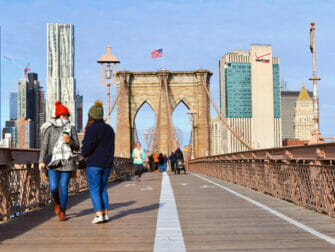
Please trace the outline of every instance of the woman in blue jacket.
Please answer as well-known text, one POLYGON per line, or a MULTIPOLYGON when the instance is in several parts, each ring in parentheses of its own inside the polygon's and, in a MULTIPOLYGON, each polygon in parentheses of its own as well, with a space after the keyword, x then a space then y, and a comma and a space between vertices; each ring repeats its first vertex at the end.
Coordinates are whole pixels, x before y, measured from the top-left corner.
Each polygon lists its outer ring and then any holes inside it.
POLYGON ((113 128, 103 121, 103 108, 102 103, 99 99, 90 109, 88 115, 88 121, 86 127, 86 132, 83 140, 81 153, 83 157, 87 158, 87 177, 91 199, 95 212, 95 217, 91 223, 95 224, 109 221, 108 215, 109 201, 108 199, 107 186, 108 179, 113 165, 114 155, 114 140, 115 136, 113 128))

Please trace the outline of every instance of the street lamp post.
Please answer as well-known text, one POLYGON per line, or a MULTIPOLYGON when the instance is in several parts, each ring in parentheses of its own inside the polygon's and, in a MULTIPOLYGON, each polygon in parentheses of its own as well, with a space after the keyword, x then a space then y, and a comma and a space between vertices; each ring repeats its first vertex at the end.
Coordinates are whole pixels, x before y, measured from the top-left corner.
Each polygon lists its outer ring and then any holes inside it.
POLYGON ((100 59, 96 62, 101 64, 101 81, 106 87, 107 85, 107 114, 106 119, 105 119, 108 124, 110 124, 110 111, 111 113, 110 102, 111 98, 110 93, 110 87, 115 83, 116 79, 116 64, 120 63, 120 61, 112 54, 111 53, 111 47, 107 45, 107 53, 100 58, 100 59), (112 67, 114 68, 112 70, 111 66, 112 67), (107 82, 105 80, 106 78, 107 82), (105 71, 105 76, 104 74, 105 71))
POLYGON ((194 156, 194 150, 193 152, 194 146, 194 115, 198 113, 195 110, 191 109, 190 110, 189 109, 187 113, 188 115, 188 121, 191 126, 192 126, 191 135, 191 150, 188 152, 190 152, 189 159, 193 158, 194 156))
POLYGON ((149 140, 150 134, 148 130, 147 129, 144 133, 144 137, 146 144, 146 149, 147 149, 146 151, 148 154, 149 150, 149 142, 150 138, 149 140))

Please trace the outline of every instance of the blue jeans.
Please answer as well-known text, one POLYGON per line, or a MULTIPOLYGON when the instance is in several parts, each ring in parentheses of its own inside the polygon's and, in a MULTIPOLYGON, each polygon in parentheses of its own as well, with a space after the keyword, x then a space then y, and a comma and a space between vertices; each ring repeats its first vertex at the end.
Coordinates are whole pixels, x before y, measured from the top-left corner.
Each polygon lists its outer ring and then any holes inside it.
POLYGON ((68 199, 68 189, 69 181, 71 174, 71 172, 64 172, 53 170, 50 169, 49 171, 48 169, 49 188, 52 195, 54 199, 56 204, 60 204, 60 210, 64 212, 65 212, 66 207, 68 199), (60 190, 60 195, 59 193, 60 190))
POLYGON ((108 179, 112 168, 87 167, 87 179, 88 181, 90 194, 94 210, 99 211, 108 210, 109 204, 109 202, 107 190, 107 185, 108 179))

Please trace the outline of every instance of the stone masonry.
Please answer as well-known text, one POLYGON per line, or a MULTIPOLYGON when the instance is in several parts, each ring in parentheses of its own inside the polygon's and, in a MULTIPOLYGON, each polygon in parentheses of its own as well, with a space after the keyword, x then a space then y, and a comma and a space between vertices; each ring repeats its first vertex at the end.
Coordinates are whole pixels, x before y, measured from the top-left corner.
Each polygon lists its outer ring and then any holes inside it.
POLYGON ((162 70, 154 72, 139 72, 121 71, 117 73, 117 92, 121 94, 117 104, 116 148, 115 155, 117 156, 130 157, 132 149, 134 145, 134 121, 138 111, 144 103, 148 103, 154 111, 159 122, 158 136, 157 140, 159 152, 166 154, 172 151, 171 146, 169 146, 169 140, 172 136, 169 130, 169 117, 180 102, 183 102, 188 108, 196 111, 194 118, 194 151, 195 157, 210 155, 210 107, 209 100, 201 85, 201 81, 204 81, 209 90, 211 73, 209 70, 185 71, 173 71, 162 70), (165 83, 167 84, 170 109, 168 109, 166 100, 165 83), (160 115, 158 115, 159 107, 159 99, 160 101, 160 115), (161 100, 159 98, 161 92, 161 100))

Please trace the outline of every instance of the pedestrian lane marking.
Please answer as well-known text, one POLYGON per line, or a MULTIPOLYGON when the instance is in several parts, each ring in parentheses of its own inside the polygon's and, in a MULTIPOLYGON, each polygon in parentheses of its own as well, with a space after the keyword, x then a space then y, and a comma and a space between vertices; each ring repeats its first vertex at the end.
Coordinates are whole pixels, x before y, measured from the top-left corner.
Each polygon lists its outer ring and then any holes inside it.
POLYGON ((150 186, 147 187, 139 189, 142 191, 151 191, 154 189, 150 186))
POLYGON ((161 190, 160 201, 157 220, 155 240, 154 247, 154 252, 186 252, 185 245, 181 228, 173 191, 167 172, 163 172, 161 190))
POLYGON ((187 183, 181 183, 182 186, 187 186, 189 184, 187 183))
POLYGON ((245 200, 256 206, 257 206, 274 215, 303 230, 325 241, 334 245, 335 245, 335 238, 333 238, 329 236, 319 232, 314 229, 295 220, 271 208, 259 202, 241 194, 229 188, 217 183, 202 176, 197 174, 191 173, 192 175, 197 177, 212 184, 225 190, 235 195, 236 196, 245 200))
POLYGON ((200 186, 200 188, 214 188, 214 186, 208 185, 204 185, 200 186))
POLYGON ((135 184, 125 184, 124 187, 128 187, 135 186, 135 184))

